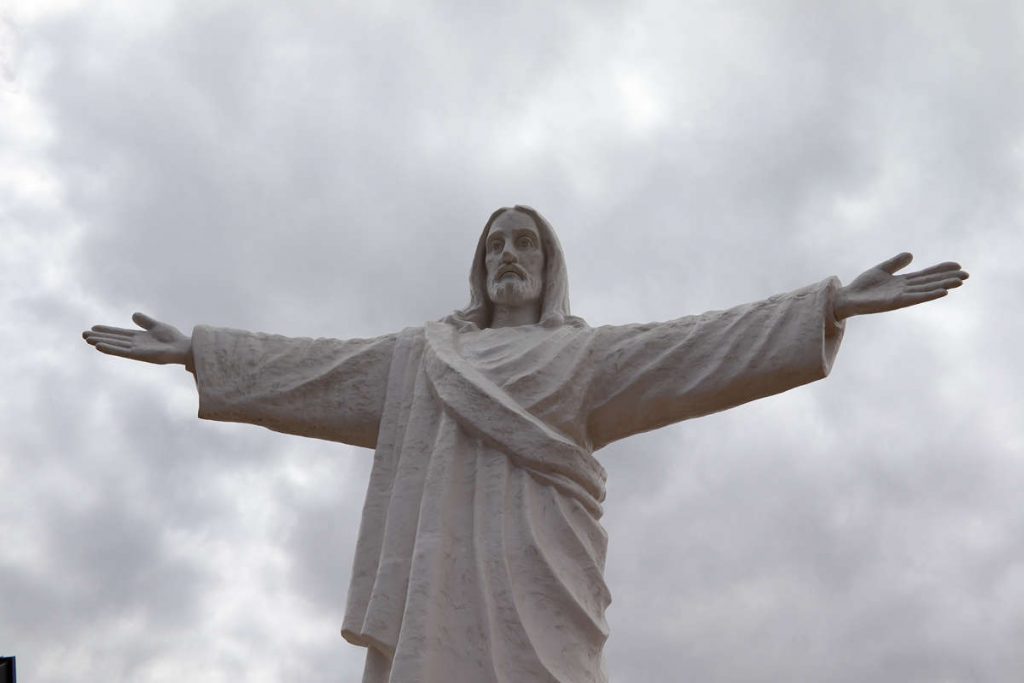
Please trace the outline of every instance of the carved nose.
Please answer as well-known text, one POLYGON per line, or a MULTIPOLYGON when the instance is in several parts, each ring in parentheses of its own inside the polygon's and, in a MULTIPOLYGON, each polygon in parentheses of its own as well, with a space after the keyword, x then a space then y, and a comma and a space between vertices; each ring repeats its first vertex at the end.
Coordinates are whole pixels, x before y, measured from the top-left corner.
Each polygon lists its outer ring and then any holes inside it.
POLYGON ((514 254, 510 250, 506 249, 502 254, 502 263, 513 263, 517 260, 514 254))

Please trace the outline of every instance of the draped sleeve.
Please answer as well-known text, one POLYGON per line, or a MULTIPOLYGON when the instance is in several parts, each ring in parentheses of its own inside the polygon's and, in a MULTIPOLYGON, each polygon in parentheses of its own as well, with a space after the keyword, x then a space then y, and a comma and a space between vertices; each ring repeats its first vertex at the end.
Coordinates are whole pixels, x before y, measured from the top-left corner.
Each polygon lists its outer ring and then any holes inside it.
POLYGON ((341 442, 371 448, 375 447, 385 399, 387 380, 396 338, 393 334, 375 338, 350 340, 294 338, 198 325, 194 330, 192 338, 195 377, 199 394, 199 418, 256 424, 280 432, 341 442))
POLYGON ((720 411, 825 377, 830 370, 842 336, 844 324, 834 318, 833 303, 840 284, 834 277, 820 283, 757 302, 662 323, 596 327, 591 359, 595 365, 587 400, 587 428, 594 450, 618 439, 687 419, 720 411))

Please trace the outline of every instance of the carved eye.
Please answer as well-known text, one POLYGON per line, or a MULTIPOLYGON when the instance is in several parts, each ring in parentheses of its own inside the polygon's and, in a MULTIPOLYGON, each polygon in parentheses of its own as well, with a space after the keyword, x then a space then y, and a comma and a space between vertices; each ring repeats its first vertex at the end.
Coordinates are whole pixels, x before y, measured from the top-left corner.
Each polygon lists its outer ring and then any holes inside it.
POLYGON ((497 251, 501 249, 503 245, 503 240, 492 240, 490 243, 490 251, 497 251))
POLYGON ((527 236, 523 236, 518 241, 518 246, 521 248, 529 248, 533 246, 533 239, 527 236))

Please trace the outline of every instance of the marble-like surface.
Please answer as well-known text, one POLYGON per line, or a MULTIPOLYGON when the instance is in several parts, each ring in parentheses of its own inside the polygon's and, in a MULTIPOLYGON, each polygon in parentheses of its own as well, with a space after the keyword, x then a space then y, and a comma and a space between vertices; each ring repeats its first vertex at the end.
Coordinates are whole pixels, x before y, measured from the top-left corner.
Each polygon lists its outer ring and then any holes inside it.
POLYGON ((202 418, 250 423, 293 434, 375 448, 342 635, 368 651, 364 682, 512 681, 605 681, 602 649, 608 634, 604 614, 611 597, 603 579, 606 539, 600 520, 606 474, 593 453, 614 440, 772 395, 826 376, 837 353, 846 317, 906 307, 941 297, 968 277, 955 262, 904 275, 895 274, 912 260, 905 252, 870 269, 844 287, 834 278, 757 302, 660 323, 593 327, 570 313, 565 259, 551 226, 531 208, 498 209, 484 227, 472 265, 470 304, 445 319, 373 339, 301 339, 199 325, 190 336, 143 314, 133 316, 141 331, 98 325, 83 334, 100 352, 148 362, 184 364, 196 376, 202 418))

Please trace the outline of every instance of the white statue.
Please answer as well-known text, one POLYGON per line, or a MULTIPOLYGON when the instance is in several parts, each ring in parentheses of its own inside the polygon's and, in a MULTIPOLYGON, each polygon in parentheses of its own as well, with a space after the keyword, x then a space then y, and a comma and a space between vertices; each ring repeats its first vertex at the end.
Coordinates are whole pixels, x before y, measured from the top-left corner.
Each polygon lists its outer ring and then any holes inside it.
POLYGON ((905 252, 865 272, 845 287, 834 278, 762 301, 662 323, 593 327, 570 314, 564 256, 551 226, 533 209, 518 206, 494 212, 480 237, 472 267, 470 305, 442 320, 377 338, 347 340, 290 338, 199 325, 190 337, 139 312, 132 317, 142 331, 95 325, 84 339, 104 353, 148 362, 185 364, 196 376, 202 418, 258 424, 274 430, 376 449, 359 535, 342 636, 368 649, 364 682, 437 683, 606 682, 602 651, 608 632, 604 614, 610 599, 603 577, 607 536, 600 523, 606 473, 592 453, 615 440, 780 392, 827 376, 849 316, 899 309, 941 297, 969 276, 955 263, 943 263, 914 273, 895 275, 913 259, 905 252))

